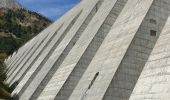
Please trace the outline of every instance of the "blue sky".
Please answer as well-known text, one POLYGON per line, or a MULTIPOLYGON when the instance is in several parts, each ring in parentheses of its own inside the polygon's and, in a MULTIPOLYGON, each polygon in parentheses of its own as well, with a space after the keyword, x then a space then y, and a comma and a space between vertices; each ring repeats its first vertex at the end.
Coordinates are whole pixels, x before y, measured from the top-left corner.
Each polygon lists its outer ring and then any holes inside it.
POLYGON ((48 17, 49 18, 53 20, 55 20, 62 16, 63 14, 76 5, 76 4, 80 2, 80 0, 16 0, 25 7, 32 10, 37 12, 43 15, 48 17))

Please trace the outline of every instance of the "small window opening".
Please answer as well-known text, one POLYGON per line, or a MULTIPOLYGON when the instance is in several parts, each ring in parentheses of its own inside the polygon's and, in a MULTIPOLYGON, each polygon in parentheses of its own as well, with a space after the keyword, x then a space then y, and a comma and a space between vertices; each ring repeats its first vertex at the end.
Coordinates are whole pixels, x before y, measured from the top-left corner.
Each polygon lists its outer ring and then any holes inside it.
POLYGON ((98 5, 94 6, 96 7, 96 13, 98 10, 98 5))
POLYGON ((89 86, 88 89, 90 89, 94 83, 99 74, 99 72, 97 72, 94 77, 89 86))
POLYGON ((73 42, 73 45, 77 44, 75 43, 77 42, 73 42))
POLYGON ((154 30, 150 30, 150 36, 157 36, 157 32, 154 30))
POLYGON ((99 74, 99 72, 97 72, 94 77, 90 84, 89 85, 88 89, 87 89, 81 99, 82 100, 84 100, 86 98, 87 92, 92 86, 94 83, 99 74))
POLYGON ((103 0, 101 0, 95 5, 96 11, 96 13, 103 2, 103 0))
POLYGON ((157 23, 155 19, 150 19, 150 23, 154 24, 158 24, 157 23))

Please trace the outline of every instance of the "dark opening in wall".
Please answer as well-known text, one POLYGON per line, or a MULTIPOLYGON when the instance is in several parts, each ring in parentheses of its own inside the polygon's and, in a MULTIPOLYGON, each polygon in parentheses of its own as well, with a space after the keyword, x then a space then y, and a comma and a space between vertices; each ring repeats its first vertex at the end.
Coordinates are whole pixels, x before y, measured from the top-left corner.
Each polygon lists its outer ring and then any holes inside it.
POLYGON ((154 19, 150 19, 150 23, 155 24, 157 24, 157 21, 154 19))
POLYGON ((88 88, 85 92, 81 99, 82 100, 84 100, 87 94, 87 92, 92 86, 99 74, 99 72, 97 72, 94 77, 90 84, 89 84, 88 88))
POLYGON ((150 36, 157 36, 157 31, 153 30, 150 30, 150 36))
POLYGON ((98 76, 99 74, 99 72, 97 72, 94 77, 89 86, 88 89, 90 89, 93 84, 98 76))

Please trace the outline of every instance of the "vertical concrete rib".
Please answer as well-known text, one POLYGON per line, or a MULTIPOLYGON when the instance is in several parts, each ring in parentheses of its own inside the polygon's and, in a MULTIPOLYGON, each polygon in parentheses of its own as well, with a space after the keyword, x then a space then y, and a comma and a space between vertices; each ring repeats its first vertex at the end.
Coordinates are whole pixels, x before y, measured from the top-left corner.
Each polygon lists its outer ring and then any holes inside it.
MULTIPOLYGON (((15 55, 16 57, 14 58, 14 60, 12 60, 12 62, 9 65, 7 65, 7 71, 6 72, 8 74, 12 68, 13 68, 16 62, 21 58, 28 49, 22 51, 21 49, 20 51, 17 52, 15 52, 17 54, 15 55), (20 55, 18 55, 18 52, 20 53, 20 55), (18 57, 19 56, 19 57, 18 57)), ((27 48, 26 46, 25 48, 27 48)), ((29 48, 30 48, 30 47, 29 48)))
MULTIPOLYGON (((13 59, 9 65, 8 64, 8 69, 6 73, 8 74, 6 75, 10 75, 8 73, 10 72, 15 65, 22 57, 27 51, 28 53, 28 50, 29 48, 30 50, 31 46, 32 48, 35 43, 31 45, 24 46, 24 48, 20 49, 16 52, 16 54, 14 58, 11 59, 13 59)), ((36 40, 35 39, 35 41, 36 41, 36 40)), ((32 40, 32 42, 33 42, 33 41, 32 40)))
POLYGON ((129 98, 140 75, 150 55, 150 54, 154 47, 158 37, 159 37, 160 33, 162 30, 169 15, 169 11, 168 11, 167 7, 169 4, 168 2, 164 3, 162 3, 166 1, 164 0, 160 1, 154 0, 154 1, 140 27, 134 38, 131 43, 125 55, 111 82, 103 99, 104 100, 110 100, 110 98, 122 100, 121 99, 129 100, 129 98), (156 32, 156 36, 152 36, 151 34, 151 30, 157 31, 156 32), (156 23, 154 23, 150 20, 155 20, 156 23), (161 9, 157 9, 158 6, 161 9), (161 13, 161 18, 160 16, 161 13))
POLYGON ((38 41, 34 47, 32 48, 31 49, 29 53, 29 50, 27 54, 26 52, 24 56, 23 55, 24 59, 22 60, 23 59, 19 59, 22 61, 18 61, 18 63, 13 67, 16 69, 9 71, 12 73, 9 73, 9 77, 8 77, 6 82, 10 84, 11 87, 12 84, 10 82, 12 78, 16 75, 18 71, 22 66, 25 62, 27 62, 28 59, 33 55, 36 50, 37 48, 38 50, 38 48, 41 44, 48 36, 48 34, 44 36, 46 37, 44 37, 40 38, 43 40, 38 41))
MULTIPOLYGON (((139 28, 151 5, 152 1, 151 0, 146 2, 146 0, 128 0, 124 8, 117 19, 112 28, 112 29, 106 37, 104 41, 100 47, 85 73, 84 74, 76 87, 70 97, 69 100, 103 100, 103 98, 115 73, 121 62, 131 42, 139 28), (90 85, 93 80, 95 73, 99 73, 97 77, 91 87, 90 85)), ((112 92, 112 94, 116 94, 118 92, 112 92)), ((114 99, 116 98, 112 98, 110 99, 114 99)))
MULTIPOLYGON (((27 82, 24 86, 19 93, 19 95, 23 95, 21 94, 24 93, 25 89, 27 88, 34 78, 44 65, 49 58, 50 57, 51 57, 55 49, 65 36, 72 27, 81 13, 83 11, 80 11, 80 12, 73 20, 63 34, 60 38, 59 40, 55 45, 54 47, 53 45, 53 47, 49 53, 42 62, 39 66, 31 76, 27 82)), ((45 74, 44 72, 43 74, 45 74)))
MULTIPOLYGON (((21 64, 18 66, 16 67, 18 67, 18 71, 20 72, 21 69, 25 70, 23 68, 23 67, 26 68, 24 67, 28 68, 28 66, 30 63, 29 64, 30 60, 32 60, 33 57, 37 57, 33 55, 35 55, 39 54, 37 52, 37 50, 39 50, 40 48, 41 47, 42 47, 42 42, 44 41, 40 42, 39 41, 40 45, 39 45, 40 47, 38 47, 37 46, 38 49, 34 49, 36 50, 34 53, 33 52, 31 56, 28 56, 28 55, 25 57, 23 58, 28 60, 26 61, 25 61, 21 64)), ((49 36, 46 36, 49 38, 51 36, 51 32, 56 31, 54 29, 55 28, 57 28, 52 25, 54 24, 50 25, 50 26, 46 29, 39 34, 41 35, 39 36, 38 34, 35 38, 36 40, 40 40, 43 38, 41 37, 40 37, 42 34, 47 34, 47 32, 49 36), (53 29, 53 31, 51 30, 53 29), (41 39, 38 39, 39 38, 41 39)), ((13 76, 10 81, 10 82, 13 81, 11 84, 15 82, 17 80, 13 80, 13 78, 17 75, 21 73, 19 73, 18 72, 14 75, 13 76)), ((55 24, 59 22, 57 21, 58 22, 54 23, 55 24)), ((30 54, 30 52, 28 49, 29 52, 30 54)), ((29 49, 31 48, 27 48, 29 49)), ((46 40, 47 42, 47 39, 46 40)))
MULTIPOLYGON (((85 19, 85 18, 89 15, 87 14, 91 12, 87 10, 94 8, 92 7, 94 6, 90 7, 86 9, 84 7, 83 13, 82 11, 81 17, 78 18, 79 22, 78 20, 73 27, 75 27, 71 29, 68 34, 64 40, 60 45, 60 47, 59 45, 60 50, 58 49, 57 48, 53 54, 53 56, 54 56, 55 54, 56 56, 60 54, 61 55, 63 51, 68 44, 74 35, 80 27, 84 21, 85 19), (62 50, 61 47, 61 46, 63 46, 62 50), (60 52, 59 54, 57 53, 60 52), (61 49, 62 51, 60 51, 61 49)), ((46 62, 48 62, 47 64, 49 65, 44 64, 46 65, 44 65, 42 70, 45 72, 39 72, 39 74, 41 77, 40 76, 39 80, 34 81, 35 84, 35 82, 38 83, 32 86, 36 87, 33 89, 34 88, 29 89, 35 91, 35 90, 37 85, 37 88, 38 86, 37 84, 40 82, 41 82, 42 78, 43 80, 45 76, 44 75, 45 73, 45 75, 49 72, 47 71, 46 70, 51 68, 52 66, 51 62, 52 63, 54 64, 56 60, 55 59, 53 59, 54 57, 53 57, 52 58, 53 61, 53 62, 50 61, 51 59, 50 57, 50 60, 46 62), (44 67, 48 67, 49 68, 46 68, 44 67), (44 74, 42 75, 41 75, 42 73, 44 74), (46 69, 44 70, 44 69, 44 68, 46 69)), ((70 48, 69 46, 67 50, 69 50, 69 48, 71 49, 74 44, 76 44, 73 42, 77 42, 75 40, 73 41, 72 42, 70 46, 71 46, 70 48)), ((80 33, 76 35, 75 39, 78 38, 81 32, 82 31, 84 30, 79 30, 80 33)), ((83 3, 82 3, 80 7, 82 7, 83 6, 85 2, 83 3)), ((83 26, 81 27, 83 28, 87 25, 83 26)), ((88 22, 87 20, 86 23, 84 24, 88 24, 87 22, 88 22)), ((68 52, 70 51, 66 51, 65 53, 68 52)), ((57 59, 59 57, 55 58, 57 59)), ((38 78, 33 78, 36 79, 38 78)), ((80 9, 82 8, 78 8, 80 9)), ((25 97, 24 99, 26 99, 25 97)))
MULTIPOLYGON (((10 73, 10 72, 13 69, 14 66, 17 62, 28 50, 27 48, 26 51, 25 50, 23 50, 24 52, 22 52, 22 54, 18 57, 18 55, 16 55, 17 57, 15 57, 15 60, 13 60, 13 62, 10 65, 9 64, 6 73, 8 78, 9 77, 9 74, 8 73, 10 73), (15 61, 15 62, 14 62, 15 61)), ((21 52, 20 52, 21 53, 21 52)))
POLYGON ((9 77, 10 78, 12 73, 15 71, 18 66, 27 55, 29 54, 30 50, 32 50, 37 44, 37 40, 36 42, 31 44, 33 45, 28 48, 27 47, 25 52, 23 52, 19 57, 18 55, 18 59, 15 61, 16 62, 11 65, 12 67, 8 70, 7 75, 7 79, 6 79, 7 81, 9 77))
MULTIPOLYGON (((12 75, 13 73, 17 68, 18 66, 22 61, 29 53, 29 51, 33 49, 37 44, 37 40, 34 45, 34 42, 31 47, 30 45, 30 49, 29 47, 22 55, 18 56, 18 60, 15 61, 15 64, 14 62, 10 70, 9 71, 8 73, 7 71, 7 76, 8 76, 6 80, 7 80, 11 77, 11 73, 12 75)), ((8 80, 7 82, 9 83, 8 80)))
POLYGON ((72 72, 69 76, 67 80, 64 84, 62 88, 57 95, 56 94, 55 100, 64 100, 62 99, 68 100, 68 98, 71 94, 74 89, 78 83, 82 76, 85 71, 98 50, 104 39, 111 29, 112 26, 126 3, 126 0, 117 0, 114 6, 109 14, 105 20, 105 21, 101 27, 98 32, 95 36, 90 44, 76 65, 72 72))
MULTIPOLYGON (((15 68, 13 69, 13 67, 15 67, 16 63, 18 63, 20 60, 23 60, 25 58, 23 56, 26 55, 29 52, 29 49, 31 50, 30 48, 33 48, 33 46, 35 46, 35 44, 38 42, 35 42, 36 40, 34 40, 34 42, 32 41, 29 42, 29 45, 28 44, 23 46, 23 48, 21 48, 19 50, 15 52, 16 53, 16 57, 14 58, 15 60, 13 60, 13 63, 11 65, 7 65, 7 70, 6 69, 7 77, 10 77, 9 75, 11 74, 8 74, 11 73, 12 70, 14 70, 15 68)), ((38 40, 38 39, 37 39, 38 40)))
POLYGON ((28 47, 24 46, 24 48, 20 48, 19 50, 14 52, 13 55, 12 55, 8 58, 10 58, 10 63, 7 65, 8 67, 7 66, 8 70, 10 66, 11 68, 11 65, 17 58, 19 54, 25 52, 26 49, 25 48, 29 47, 27 46, 28 47), (19 52, 19 53, 18 54, 18 52, 19 52))
MULTIPOLYGON (((15 51, 14 54, 9 57, 10 59, 10 63, 7 64, 7 69, 8 69, 7 71, 8 73, 11 68, 12 67, 14 66, 11 66, 17 58, 18 53, 15 51)), ((17 50, 21 53, 25 52, 23 51, 25 50, 22 51, 21 49, 17 50)), ((26 48, 26 47, 25 46, 25 48, 26 48)), ((22 49, 23 49, 23 48, 22 47, 22 49)))
POLYGON ((51 31, 49 35, 45 40, 45 42, 44 40, 39 48, 38 46, 38 48, 35 52, 27 62, 24 62, 26 63, 22 66, 21 67, 18 71, 12 79, 11 77, 11 81, 9 83, 13 84, 15 81, 19 81, 22 80, 22 79, 30 68, 35 62, 35 60, 36 62, 38 58, 42 53, 45 48, 46 50, 46 48, 53 39, 57 34, 60 29, 61 29, 62 25, 55 31, 57 32, 52 32, 51 34, 51 31))
MULTIPOLYGON (((51 69, 48 65, 48 70, 47 69, 45 70, 47 74, 47 75, 44 76, 44 78, 42 78, 42 81, 34 93, 31 98, 32 100, 36 100, 39 96, 42 91, 47 84, 48 82, 52 77, 60 65, 64 60, 65 58, 73 47, 78 40, 79 38, 82 34, 91 21, 95 14, 96 14, 97 10, 96 8, 100 7, 100 6, 103 1, 104 0, 99 0, 98 2, 93 9, 90 7, 88 7, 88 9, 85 9, 85 7, 83 12, 87 12, 85 13, 83 13, 80 17, 81 21, 77 24, 79 24, 79 26, 77 26, 76 23, 73 29, 75 30, 73 31, 71 30, 63 41, 60 45, 62 45, 63 51, 62 50, 59 54, 59 51, 55 50, 54 54, 56 55, 60 55, 59 56, 54 58, 57 58, 55 62, 54 60, 54 65, 51 66, 51 69), (77 30, 76 27, 80 27, 77 32, 77 30), (64 44, 66 44, 66 40, 68 44, 66 45, 64 47, 64 44), (84 22, 83 23, 83 24, 80 23, 84 22), (68 40, 72 39, 71 40, 71 41, 68 40), (86 11, 84 10, 88 10, 86 11), (89 13, 87 13, 88 11, 89 13), (81 28, 80 26, 81 24, 81 28), (76 34, 73 34, 74 33, 76 34)), ((39 73, 43 73, 41 72, 43 71, 44 75, 45 73, 43 70, 39 73)), ((47 66, 43 66, 46 67, 47 67, 47 66)))
MULTIPOLYGON (((86 69, 89 64, 103 41, 105 37, 110 30, 117 17, 123 8, 124 5, 121 6, 119 10, 116 10, 117 6, 114 5, 119 2, 116 1, 118 0, 106 0, 108 1, 104 1, 103 5, 99 8, 97 8, 98 10, 97 15, 96 13, 94 20, 91 22, 94 22, 89 25, 90 28, 94 28, 96 29, 94 33, 92 31, 90 34, 86 29, 87 33, 84 33, 82 36, 73 48, 69 54, 56 72, 45 88, 42 93, 38 99, 50 99, 63 100, 67 100, 70 95, 86 69), (89 36, 92 37, 91 40, 90 39, 86 45, 85 42, 89 36), (101 14, 103 13, 103 7, 106 7, 107 4, 107 11, 105 8, 105 14, 101 14), (82 49, 83 46, 88 46, 83 49, 85 50, 76 50, 79 49, 77 48, 82 49), (95 23, 97 27, 94 27, 90 26, 90 25, 94 25, 94 23, 95 23), (96 19, 99 20, 102 22, 96 23, 96 19), (100 14, 104 15, 106 16, 100 16, 100 14), (94 36, 92 36, 92 33, 93 33, 94 36), (54 88, 49 88, 52 87, 54 88)), ((125 3, 127 2, 123 1, 125 5, 125 3)))
POLYGON ((170 0, 83 0, 83 1, 61 18, 44 32, 41 33, 22 47, 7 59, 4 61, 7 66, 7 78, 5 82, 9 83, 10 87, 17 86, 12 93, 13 96, 15 93, 19 100, 96 100, 132 100, 155 99, 166 100, 170 98, 170 84, 169 86, 170 78, 169 64, 170 58, 170 51, 169 41, 170 37, 169 30, 170 18, 166 21, 170 14, 170 0), (167 22, 166 26, 163 25, 167 22))
MULTIPOLYGON (((170 69, 169 65, 170 63, 170 42, 169 43, 170 37, 170 17, 169 17, 167 22, 161 33, 155 46, 144 68, 133 91, 129 100, 168 100, 170 99, 170 69)), ((162 0, 160 2, 164 8, 163 10, 162 8, 162 12, 167 12, 167 8, 170 2, 169 0, 162 0), (162 2, 164 1, 164 3, 162 2)), ((164 20, 165 16, 164 14, 163 14, 159 14, 164 20)), ((159 7, 161 7, 160 5, 159 7)))
POLYGON ((32 39, 27 43, 20 48, 20 49, 15 52, 16 53, 15 56, 12 56, 11 61, 12 62, 8 65, 8 69, 9 71, 9 67, 13 67, 13 65, 12 64, 17 62, 20 56, 24 54, 22 53, 26 53, 24 52, 28 49, 26 48, 31 48, 32 46, 32 42, 38 41, 37 40, 37 38, 42 34, 38 34, 37 36, 32 39))
MULTIPOLYGON (((23 59, 25 60, 22 60, 16 70, 14 72, 16 73, 14 73, 9 77, 11 78, 7 80, 8 84, 9 82, 11 86, 14 82, 18 81, 18 79, 14 80, 12 79, 18 74, 18 70, 19 72, 23 67, 24 65, 24 69, 26 66, 27 68, 29 67, 25 65, 29 65, 31 63, 29 62, 31 58, 31 61, 34 56, 35 58, 34 54, 35 56, 37 52, 36 52, 39 47, 43 46, 42 43, 46 41, 43 40, 44 41, 39 41, 43 39, 41 38, 43 37, 38 37, 40 38, 37 45, 35 45, 37 46, 33 48, 32 51, 30 51, 28 55, 23 59)), ((55 32, 53 25, 49 26, 51 27, 47 27, 49 28, 45 30, 41 33, 45 35, 47 34, 49 35, 45 37, 47 38, 48 37, 50 37, 51 34, 50 33, 51 30, 53 30, 52 33, 54 31, 55 32)), ((49 40, 46 39, 47 42, 49 40)))
POLYGON ((33 47, 33 45, 37 43, 37 41, 42 39, 43 38, 39 36, 42 36, 43 32, 41 33, 35 37, 31 40, 30 41, 29 43, 23 46, 25 48, 21 49, 23 48, 19 49, 19 51, 18 51, 16 56, 17 58, 18 59, 14 58, 16 59, 15 62, 13 62, 12 66, 11 64, 12 68, 13 69, 11 69, 7 72, 8 74, 6 75, 9 75, 9 77, 12 72, 13 71, 17 68, 15 67, 19 65, 18 64, 22 62, 25 58, 27 55, 28 54, 31 52, 27 49, 31 49, 29 48, 33 47))
MULTIPOLYGON (((18 48, 20 49, 16 51, 16 54, 13 58, 12 56, 13 61, 16 61, 17 59, 15 58, 19 56, 19 54, 21 54, 27 50, 27 49, 31 48, 32 44, 33 46, 32 42, 34 42, 38 40, 40 39, 38 38, 42 39, 40 38, 43 33, 45 33, 45 31, 47 31, 50 26, 44 30, 37 35, 33 38, 31 39, 20 48, 18 48), (27 47, 27 48, 26 49, 26 47, 27 47)), ((18 62, 19 61, 17 61, 17 62, 18 62)), ((9 66, 9 65, 8 64, 8 66, 9 66)))
POLYGON ((55 49, 64 37, 71 28, 75 22, 77 17, 80 15, 81 11, 80 10, 82 9, 76 10, 75 9, 75 8, 69 12, 67 16, 65 16, 61 19, 64 24, 62 28, 60 29, 58 33, 50 43, 46 49, 44 50, 43 50, 42 54, 33 65, 26 74, 23 78, 19 84, 13 92, 13 94, 15 93, 19 93, 19 95, 22 94, 22 93, 27 87, 38 72, 37 71, 41 69, 41 68, 49 57, 51 56, 55 49), (70 18, 70 17, 68 16, 72 15, 74 16, 70 18), (68 22, 65 22, 66 21, 68 22))

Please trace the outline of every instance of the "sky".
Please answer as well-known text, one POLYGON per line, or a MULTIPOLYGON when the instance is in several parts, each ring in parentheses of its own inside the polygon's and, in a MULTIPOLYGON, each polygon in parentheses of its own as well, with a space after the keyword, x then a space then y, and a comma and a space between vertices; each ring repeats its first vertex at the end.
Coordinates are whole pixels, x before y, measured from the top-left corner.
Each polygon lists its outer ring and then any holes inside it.
POLYGON ((60 17, 70 9, 76 5, 76 4, 80 2, 80 0, 17 0, 18 2, 24 6, 24 7, 37 12, 49 18, 50 19, 55 21, 56 20, 60 17))

